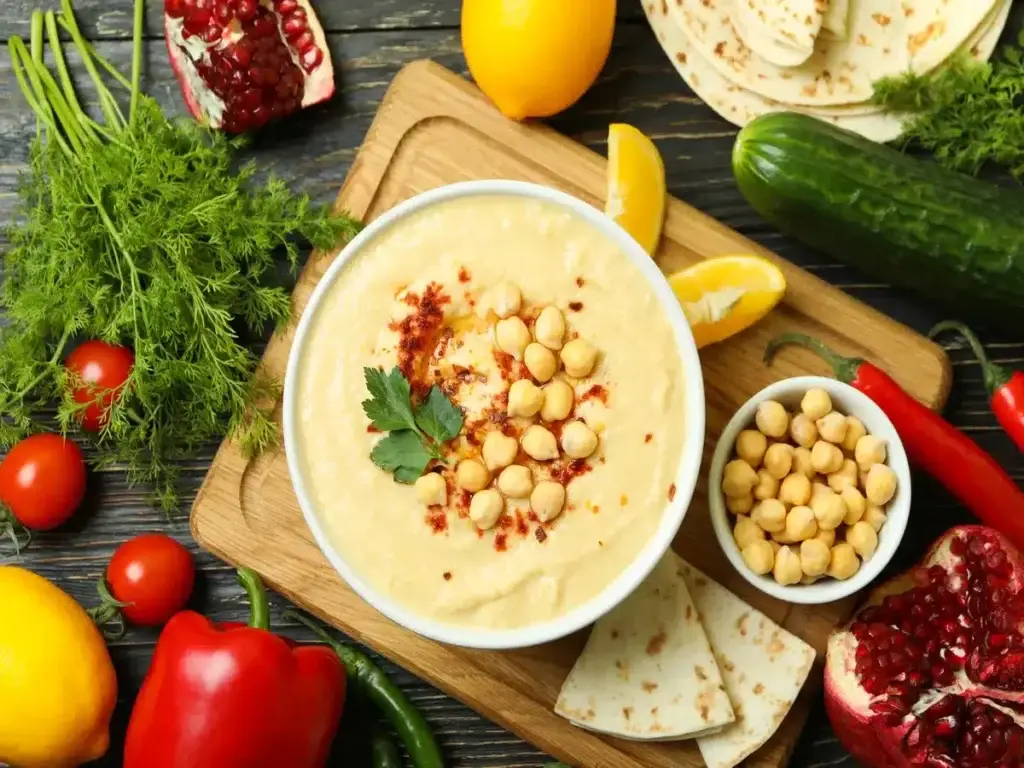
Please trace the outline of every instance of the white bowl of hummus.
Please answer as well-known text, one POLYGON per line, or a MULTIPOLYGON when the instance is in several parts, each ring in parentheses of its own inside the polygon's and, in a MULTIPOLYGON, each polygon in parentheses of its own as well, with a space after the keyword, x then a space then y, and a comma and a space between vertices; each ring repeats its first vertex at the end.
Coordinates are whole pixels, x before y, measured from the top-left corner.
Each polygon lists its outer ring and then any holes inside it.
POLYGON ((581 200, 547 187, 514 181, 474 181, 445 186, 413 197, 380 216, 343 249, 319 282, 299 322, 284 381, 284 436, 290 475, 307 524, 323 553, 349 586, 387 618, 427 638, 468 648, 509 649, 549 642, 589 625, 629 595, 659 561, 677 533, 694 491, 704 443, 705 405, 699 358, 687 321, 662 273, 648 254, 610 218, 581 200))

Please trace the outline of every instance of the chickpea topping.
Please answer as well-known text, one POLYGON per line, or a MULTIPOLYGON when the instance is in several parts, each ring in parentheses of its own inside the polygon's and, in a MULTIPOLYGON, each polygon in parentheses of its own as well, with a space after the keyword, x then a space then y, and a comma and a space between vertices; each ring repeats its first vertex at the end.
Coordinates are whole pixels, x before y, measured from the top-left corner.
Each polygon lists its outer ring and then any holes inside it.
POLYGON ((852 545, 847 542, 840 542, 831 548, 829 565, 826 573, 833 578, 840 580, 846 580, 856 574, 860 567, 860 561, 852 545))
POLYGON ((547 522, 557 517, 562 511, 566 498, 566 492, 564 487, 558 483, 551 481, 540 481, 533 490, 530 496, 530 505, 532 510, 542 522, 547 522))
POLYGON ((799 446, 807 449, 811 448, 818 438, 818 429, 815 423, 805 414, 799 413, 794 415, 790 423, 789 429, 789 433, 791 440, 799 446))
POLYGON ((524 354, 524 362, 531 375, 538 381, 542 383, 549 381, 557 371, 558 363, 556 356, 551 350, 541 344, 533 342, 526 347, 524 354))
POLYGON ((807 391, 801 401, 801 411, 809 418, 814 421, 822 418, 832 411, 832 403, 829 395, 824 389, 814 388, 807 391))
POLYGON ((750 494, 735 497, 725 496, 725 505, 728 511, 736 515, 745 515, 749 514, 753 507, 754 503, 754 497, 750 494))
POLYGON ((878 542, 878 535, 872 526, 868 523, 864 521, 860 521, 849 528, 846 532, 846 540, 863 560, 867 560, 873 555, 877 548, 878 542))
POLYGON ((572 421, 564 426, 561 436, 561 447, 569 457, 576 459, 584 459, 591 455, 596 449, 598 445, 598 437, 583 421, 572 421))
POLYGON ((749 544, 741 550, 741 554, 746 565, 755 573, 759 575, 765 575, 771 572, 775 561, 775 554, 774 547, 768 542, 762 539, 754 541, 749 544))
POLYGON ((734 537, 738 547, 742 550, 755 541, 764 540, 766 536, 765 532, 754 522, 748 517, 739 517, 734 528, 734 537))
POLYGON ((815 583, 821 579, 821 576, 810 576, 805 574, 801 579, 800 584, 803 585, 810 585, 815 583))
POLYGON ((834 444, 819 440, 813 447, 811 451, 812 466, 816 472, 827 475, 840 470, 843 462, 843 458, 842 450, 834 444))
POLYGON ((514 464, 505 468, 499 476, 497 482, 499 490, 508 498, 528 498, 534 486, 532 474, 528 467, 521 465, 514 464))
POLYGON ((841 444, 845 438, 848 426, 846 417, 836 411, 832 411, 815 422, 818 429, 818 433, 821 439, 834 444, 841 444))
POLYGON ((765 531, 771 533, 782 533, 786 526, 787 512, 784 504, 776 499, 768 499, 755 506, 751 513, 751 519, 765 531))
POLYGON ((513 463, 518 452, 518 445, 515 439, 494 430, 486 435, 482 448, 482 454, 486 467, 491 471, 503 468, 513 463))
POLYGON ((508 395, 507 415, 511 417, 534 417, 541 409, 545 400, 545 393, 531 381, 527 379, 521 379, 512 383, 508 395))
POLYGON ((726 496, 745 496, 751 493, 758 480, 757 473, 744 460, 736 459, 726 465, 723 474, 722 489, 726 496))
POLYGON ((445 480, 440 474, 431 472, 423 475, 417 479, 414 486, 418 501, 425 506, 444 505, 447 501, 447 486, 445 480))
POLYGON ((563 313, 555 307, 549 306, 542 310, 534 325, 534 332, 536 341, 551 350, 558 350, 562 349, 566 326, 563 313))
POLYGON ((831 548, 835 542, 836 537, 835 530, 826 531, 819 528, 817 535, 814 538, 824 543, 827 547, 831 548))
POLYGON ((737 456, 747 462, 752 468, 759 468, 767 449, 767 438, 758 430, 742 430, 738 436, 735 447, 737 456))
POLYGON ((753 490, 753 496, 758 500, 763 500, 778 497, 780 484, 778 479, 773 476, 764 469, 757 471, 758 481, 753 490))
POLYGON ((811 498, 812 489, 810 481, 805 475, 793 473, 786 477, 782 482, 778 494, 778 499, 787 504, 799 506, 808 504, 811 498))
POLYGON ((508 318, 518 313, 522 304, 522 295, 520 290, 515 284, 506 281, 494 286, 490 293, 490 307, 499 318, 503 319, 508 318))
POLYGON ((512 356, 517 360, 522 360, 527 346, 530 342, 530 333, 523 320, 517 316, 513 316, 498 321, 495 326, 495 338, 498 349, 512 356))
POLYGON ((773 539, 769 539, 768 542, 773 549, 773 553, 776 557, 782 546, 781 544, 773 539))
POLYGON ((545 399, 540 412, 541 419, 546 422, 552 422, 564 420, 568 417, 573 407, 575 394, 571 386, 563 380, 553 380, 543 388, 545 399))
POLYGON ((482 530, 491 529, 497 522, 505 508, 504 499, 497 490, 487 489, 474 494, 471 500, 469 515, 471 520, 482 530))
POLYGON ((823 494, 834 493, 827 485, 819 482, 812 482, 812 490, 811 497, 812 501, 819 496, 823 494))
POLYGON ((843 522, 848 526, 852 526, 862 519, 866 510, 866 501, 864 496, 855 485, 844 487, 840 495, 846 507, 847 512, 843 522))
POLYGON ((543 426, 533 425, 526 430, 521 439, 521 445, 523 449, 529 456, 538 461, 546 461, 558 458, 559 454, 558 445, 554 434, 543 426))
POLYGON ((879 507, 869 502, 866 503, 865 512, 862 520, 870 525, 877 533, 884 525, 887 519, 886 513, 879 507))
POLYGON ((857 464, 851 459, 844 459, 842 466, 837 472, 833 473, 828 476, 828 485, 835 493, 841 493, 844 488, 849 487, 857 487, 859 478, 857 464))
POLYGON ((780 402, 769 400, 760 403, 757 408, 755 419, 756 425, 761 432, 768 437, 779 439, 786 435, 789 424, 789 416, 780 402))
POLYGON ((885 462, 887 454, 885 441, 873 435, 866 435, 857 442, 854 454, 857 463, 861 470, 868 471, 873 465, 885 462))
POLYGON ((597 350, 590 344, 582 339, 575 339, 565 344, 561 351, 560 356, 567 374, 577 379, 584 378, 590 375, 596 363, 597 357, 597 350))
POLYGON ((777 553, 773 569, 774 578, 781 585, 786 586, 798 583, 803 575, 802 567, 800 558, 790 546, 783 546, 777 553))
POLYGON ((797 473, 803 474, 812 480, 816 474, 813 468, 811 452, 808 448, 800 446, 794 449, 793 454, 791 471, 797 473))
POLYGON ((830 564, 831 554, 829 546, 819 539, 809 539, 802 542, 800 548, 800 559, 802 572, 807 576, 816 577, 823 575, 830 564))
POLYGON ((456 481, 460 488, 473 493, 483 490, 490 483, 490 475, 484 464, 475 459, 467 459, 460 462, 456 469, 456 481))
POLYGON ((819 528, 826 530, 834 530, 842 523, 847 513, 847 509, 841 498, 829 489, 828 493, 822 493, 811 500, 811 507, 817 520, 819 528))
POLYGON ((768 473, 780 480, 784 478, 789 474, 792 467, 792 459, 793 449, 790 445, 783 443, 775 443, 768 448, 765 454, 764 461, 764 467, 768 473))
POLYGON ((842 447, 845 452, 851 455, 855 454, 856 445, 859 440, 867 434, 866 426, 857 418, 852 416, 847 416, 847 429, 846 434, 842 442, 842 447))
POLYGON ((865 496, 873 504, 880 507, 889 502, 895 494, 897 485, 896 473, 891 468, 884 464, 874 464, 869 471, 865 483, 865 496))
POLYGON ((808 506, 794 506, 787 515, 785 532, 786 536, 794 542, 801 542, 814 537, 818 531, 818 525, 813 511, 808 506))

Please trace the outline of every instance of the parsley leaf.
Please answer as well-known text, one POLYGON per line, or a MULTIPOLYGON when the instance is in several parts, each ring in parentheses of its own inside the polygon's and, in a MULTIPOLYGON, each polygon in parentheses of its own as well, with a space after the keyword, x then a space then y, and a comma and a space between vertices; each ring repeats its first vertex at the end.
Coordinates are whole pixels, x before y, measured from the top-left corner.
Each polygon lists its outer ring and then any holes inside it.
POLYGON ((388 375, 376 368, 365 367, 364 372, 366 383, 371 399, 363 401, 362 407, 375 428, 385 432, 404 429, 416 429, 416 424, 410 399, 410 384, 396 365, 388 375))
POLYGON ((419 436, 411 430, 399 430, 391 432, 376 444, 371 454, 371 458, 378 467, 392 473, 397 482, 409 484, 422 475, 432 457, 419 436))
POLYGON ((464 418, 462 411, 451 403, 438 387, 432 386, 427 397, 417 408, 415 412, 415 419, 417 426, 437 443, 445 443, 458 435, 462 427, 464 418))

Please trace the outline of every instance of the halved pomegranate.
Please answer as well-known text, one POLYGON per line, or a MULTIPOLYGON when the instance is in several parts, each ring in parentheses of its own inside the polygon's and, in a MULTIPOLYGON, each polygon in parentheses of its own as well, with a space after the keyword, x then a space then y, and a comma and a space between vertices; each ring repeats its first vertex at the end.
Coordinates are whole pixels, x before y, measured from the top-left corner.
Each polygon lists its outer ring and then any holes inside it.
POLYGON ((261 127, 269 121, 329 99, 335 91, 333 68, 324 33, 308 0, 165 0, 165 37, 172 65, 180 84, 190 113, 214 127, 232 133, 240 133, 261 127))
POLYGON ((853 756, 871 768, 926 766, 930 768, 1021 768, 1024 764, 1024 561, 1020 552, 996 531, 979 525, 954 528, 937 541, 916 571, 903 575, 877 589, 847 627, 833 634, 828 645, 825 674, 825 705, 837 736, 853 756))

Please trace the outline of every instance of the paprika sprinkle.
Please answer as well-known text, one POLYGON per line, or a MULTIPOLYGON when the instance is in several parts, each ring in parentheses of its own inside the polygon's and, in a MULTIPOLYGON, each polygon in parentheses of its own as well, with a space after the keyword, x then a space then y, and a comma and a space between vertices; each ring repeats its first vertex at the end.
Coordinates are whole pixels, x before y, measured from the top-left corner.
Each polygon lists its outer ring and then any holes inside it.
POLYGON ((985 385, 990 397, 990 405, 1000 424, 1022 452, 1024 449, 1024 371, 1012 371, 1000 365, 990 362, 980 341, 974 333, 964 324, 956 321, 945 321, 939 323, 931 329, 928 335, 932 338, 943 332, 950 331, 958 333, 966 339, 981 366, 985 385))
POLYGON ((901 438, 910 460, 935 478, 985 524, 997 529, 1019 547, 1024 546, 1024 493, 994 459, 976 443, 935 412, 921 404, 901 388, 896 381, 878 367, 862 359, 842 357, 816 339, 800 333, 788 333, 775 337, 766 348, 764 360, 769 365, 778 349, 787 344, 797 344, 815 352, 831 365, 836 378, 870 397, 888 416, 901 438))

